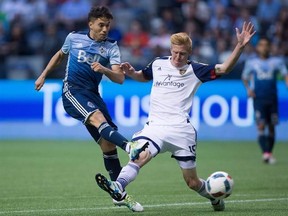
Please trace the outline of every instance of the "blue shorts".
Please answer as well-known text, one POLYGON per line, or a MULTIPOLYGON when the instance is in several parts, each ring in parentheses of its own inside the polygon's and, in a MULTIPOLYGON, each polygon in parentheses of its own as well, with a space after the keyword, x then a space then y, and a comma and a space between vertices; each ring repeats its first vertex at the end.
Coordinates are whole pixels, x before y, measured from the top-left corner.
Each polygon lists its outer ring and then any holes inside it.
POLYGON ((86 123, 90 115, 97 110, 100 110, 104 116, 110 126, 116 130, 117 130, 117 126, 113 122, 105 103, 101 97, 98 92, 91 90, 84 89, 69 83, 64 83, 63 91, 62 96, 63 105, 66 112, 72 117, 82 122, 86 127, 89 132, 96 142, 101 138, 97 128, 93 126, 86 123))
POLYGON ((257 124, 259 123, 270 124, 274 125, 278 124, 278 102, 277 100, 271 101, 266 101, 254 99, 253 105, 254 103, 255 119, 257 124))

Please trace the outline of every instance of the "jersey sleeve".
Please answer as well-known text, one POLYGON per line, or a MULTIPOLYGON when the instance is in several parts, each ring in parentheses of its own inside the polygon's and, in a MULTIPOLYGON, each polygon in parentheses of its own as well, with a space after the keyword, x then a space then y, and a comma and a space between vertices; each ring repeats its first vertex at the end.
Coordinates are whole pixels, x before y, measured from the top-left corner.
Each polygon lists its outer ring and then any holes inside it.
POLYGON ((156 58, 148 64, 142 71, 143 75, 145 78, 145 79, 150 80, 154 79, 153 78, 153 74, 152 65, 155 60, 159 58, 156 58))
POLYGON ((63 44, 61 49, 64 54, 68 54, 69 51, 71 46, 70 47, 71 43, 71 39, 72 33, 69 33, 66 38, 64 42, 64 44, 63 44))
POLYGON ((209 81, 214 80, 220 77, 220 75, 217 75, 215 69, 215 64, 210 65, 199 63, 193 62, 191 63, 195 74, 200 81, 204 83, 205 82, 209 81))
POLYGON ((110 65, 115 65, 116 63, 116 65, 121 63, 121 56, 119 48, 117 44, 117 42, 115 42, 111 48, 109 55, 110 55, 109 59, 110 61, 110 65))
POLYGON ((284 76, 288 75, 288 73, 287 68, 283 59, 281 57, 279 60, 279 65, 278 63, 279 70, 282 76, 284 76))
POLYGON ((249 60, 245 62, 241 77, 243 78, 241 79, 248 80, 249 80, 249 77, 252 72, 252 69, 250 61, 249 60))

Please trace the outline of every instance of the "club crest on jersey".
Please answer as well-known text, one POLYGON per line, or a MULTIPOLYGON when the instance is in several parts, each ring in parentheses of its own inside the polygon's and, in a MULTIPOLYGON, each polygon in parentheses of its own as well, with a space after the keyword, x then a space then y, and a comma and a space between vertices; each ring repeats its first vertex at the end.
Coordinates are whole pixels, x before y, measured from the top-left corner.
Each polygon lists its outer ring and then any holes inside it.
POLYGON ((105 51, 106 51, 104 47, 101 46, 99 49, 99 50, 101 54, 105 53, 105 51))
POLYGON ((185 69, 180 69, 179 72, 180 75, 184 75, 185 74, 187 70, 185 69))
POLYGON ((95 106, 92 102, 88 101, 87 105, 92 108, 95 108, 95 106))

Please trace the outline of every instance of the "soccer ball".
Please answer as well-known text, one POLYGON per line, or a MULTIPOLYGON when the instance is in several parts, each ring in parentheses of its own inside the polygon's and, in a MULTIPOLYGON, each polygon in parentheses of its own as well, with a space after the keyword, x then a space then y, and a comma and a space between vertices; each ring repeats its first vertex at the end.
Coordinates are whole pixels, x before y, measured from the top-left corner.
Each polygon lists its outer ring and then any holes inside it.
POLYGON ((228 173, 222 171, 218 171, 213 173, 207 178, 206 185, 206 190, 213 198, 218 199, 223 199, 231 195, 233 188, 234 184, 234 180, 232 178, 228 173))

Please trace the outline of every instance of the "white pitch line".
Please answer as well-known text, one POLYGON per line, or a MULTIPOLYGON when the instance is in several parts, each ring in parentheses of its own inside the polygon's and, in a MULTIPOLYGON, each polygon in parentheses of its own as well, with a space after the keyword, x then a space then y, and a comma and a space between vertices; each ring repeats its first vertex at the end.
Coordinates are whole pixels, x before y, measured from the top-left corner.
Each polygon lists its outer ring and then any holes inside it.
MULTIPOLYGON (((26 213, 45 212, 72 211, 76 211, 101 210, 109 210, 113 208, 119 208, 117 207, 97 207, 95 208, 77 208, 57 209, 44 209, 26 210, 6 211, 0 211, 0 214, 5 214, 22 213, 26 213)), ((147 205, 143 205, 144 208, 155 208, 160 207, 179 206, 183 206, 200 205, 209 204, 210 202, 187 202, 185 203, 171 203, 163 204, 147 205)), ((268 199, 240 200, 226 200, 225 203, 244 203, 263 202, 269 202, 284 201, 288 201, 288 197, 284 198, 272 198, 268 199)))

